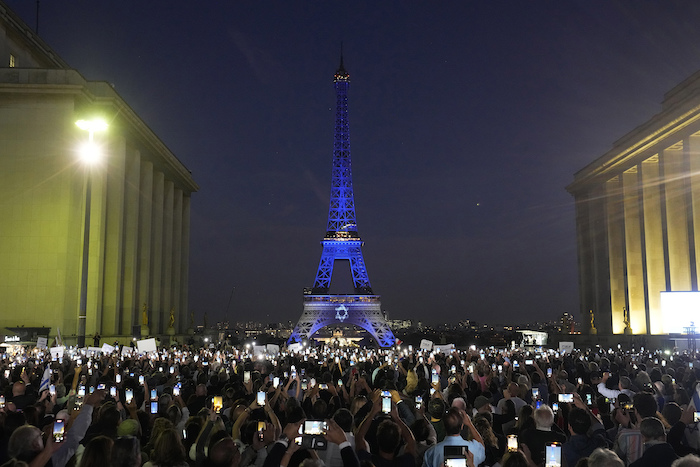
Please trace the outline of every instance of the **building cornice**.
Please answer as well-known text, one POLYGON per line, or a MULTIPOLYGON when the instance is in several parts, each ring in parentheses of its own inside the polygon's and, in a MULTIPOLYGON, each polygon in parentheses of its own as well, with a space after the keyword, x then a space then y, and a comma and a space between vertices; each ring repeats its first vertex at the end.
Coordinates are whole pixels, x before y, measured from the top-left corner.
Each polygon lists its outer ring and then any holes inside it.
POLYGON ((664 102, 662 111, 615 142, 612 149, 579 171, 574 176, 574 181, 565 189, 573 194, 584 190, 588 187, 600 184, 616 176, 645 159, 678 142, 688 135, 688 127, 700 123, 700 91, 697 87, 700 83, 697 79, 700 75, 696 75, 685 81, 693 81, 690 85, 682 83, 674 89, 683 89, 684 99, 678 99, 675 91, 669 92, 664 102))
POLYGON ((132 134, 148 150, 162 159, 165 167, 175 181, 179 183, 185 191, 194 192, 200 188, 194 181, 189 171, 147 125, 119 95, 109 83, 85 80, 76 70, 64 69, 36 69, 6 68, 0 70, 0 93, 9 94, 73 95, 77 98, 82 100, 89 106, 94 106, 102 112, 107 112, 113 115, 114 121, 119 121, 123 126, 124 131, 132 134))

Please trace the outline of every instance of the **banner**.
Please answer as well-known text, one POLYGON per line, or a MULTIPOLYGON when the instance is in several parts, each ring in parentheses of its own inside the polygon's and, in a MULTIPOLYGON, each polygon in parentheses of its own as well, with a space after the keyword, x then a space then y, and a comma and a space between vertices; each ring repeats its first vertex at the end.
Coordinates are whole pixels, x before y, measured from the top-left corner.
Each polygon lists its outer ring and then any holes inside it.
POLYGON ((443 353, 448 354, 455 350, 455 345, 453 344, 441 344, 434 347, 436 353, 443 353))

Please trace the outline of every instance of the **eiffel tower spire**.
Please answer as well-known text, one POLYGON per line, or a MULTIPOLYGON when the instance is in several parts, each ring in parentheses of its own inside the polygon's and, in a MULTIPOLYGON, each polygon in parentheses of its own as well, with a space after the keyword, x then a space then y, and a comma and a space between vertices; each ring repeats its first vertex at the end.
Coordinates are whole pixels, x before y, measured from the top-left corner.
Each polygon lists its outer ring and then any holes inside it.
POLYGON ((377 341, 382 348, 394 345, 394 337, 381 310, 380 297, 374 295, 365 266, 361 248, 363 244, 357 231, 352 175, 348 113, 348 93, 350 82, 349 74, 344 67, 342 49, 341 45, 340 65, 334 76, 334 86, 336 93, 336 107, 330 201, 327 228, 326 233, 322 241, 323 249, 313 288, 305 290, 304 311, 288 342, 298 341, 305 337, 311 337, 317 330, 334 323, 351 323, 366 329, 377 341), (329 295, 335 260, 349 260, 355 295, 329 295))

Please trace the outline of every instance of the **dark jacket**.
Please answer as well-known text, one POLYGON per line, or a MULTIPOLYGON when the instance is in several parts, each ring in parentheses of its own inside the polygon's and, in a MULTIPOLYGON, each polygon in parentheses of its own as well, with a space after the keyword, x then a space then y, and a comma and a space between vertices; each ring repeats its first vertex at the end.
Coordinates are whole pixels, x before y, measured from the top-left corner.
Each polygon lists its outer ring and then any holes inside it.
POLYGON ((631 463, 629 467, 670 467, 674 460, 675 460, 679 457, 675 452, 670 444, 665 442, 658 443, 649 445, 645 445, 644 453, 641 458, 631 463))

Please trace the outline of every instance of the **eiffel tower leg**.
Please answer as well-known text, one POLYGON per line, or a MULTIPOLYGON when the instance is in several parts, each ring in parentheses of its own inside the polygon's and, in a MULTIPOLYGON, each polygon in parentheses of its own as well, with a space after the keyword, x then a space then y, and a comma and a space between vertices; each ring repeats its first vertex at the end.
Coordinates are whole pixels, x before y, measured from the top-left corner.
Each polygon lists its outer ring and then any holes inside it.
POLYGON ((328 297, 308 296, 308 300, 304 302, 304 310, 288 341, 288 345, 294 342, 300 342, 305 338, 309 338, 322 328, 335 324, 354 324, 364 329, 371 334, 381 348, 391 347, 395 345, 395 338, 381 310, 381 304, 378 296, 370 297, 364 296, 346 297, 341 301, 335 300, 328 297))
POLYGON ((378 306, 374 309, 363 306, 354 308, 348 321, 351 323, 361 327, 370 333, 376 341, 380 347, 385 348, 395 346, 396 340, 383 315, 378 306))
POLYGON ((287 345, 294 342, 301 343, 303 339, 308 339, 317 331, 335 322, 339 322, 335 318, 335 310, 331 309, 327 309, 328 307, 316 306, 305 303, 304 310, 287 343, 287 345))

